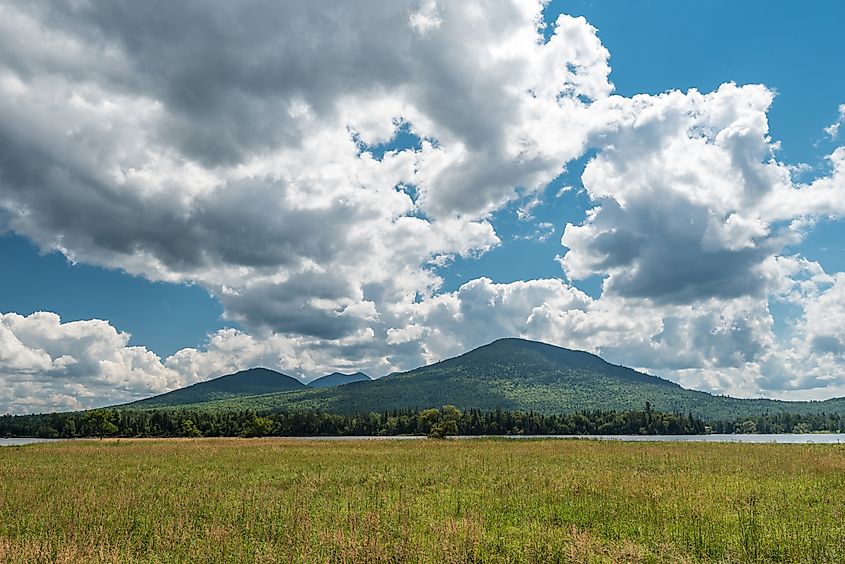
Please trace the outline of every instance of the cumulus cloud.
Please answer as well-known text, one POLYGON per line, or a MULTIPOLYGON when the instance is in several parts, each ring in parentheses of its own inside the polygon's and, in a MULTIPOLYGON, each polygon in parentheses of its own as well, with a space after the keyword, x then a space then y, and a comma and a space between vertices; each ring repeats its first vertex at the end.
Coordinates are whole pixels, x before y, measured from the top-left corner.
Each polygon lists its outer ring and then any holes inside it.
POLYGON ((340 339, 272 334, 257 336, 233 329, 217 330, 202 347, 182 349, 164 360, 142 347, 128 347, 128 335, 99 320, 63 323, 53 313, 38 313, 25 317, 14 314, 0 315, 0 373, 6 384, 0 397, 0 411, 23 412, 86 408, 134 400, 252 366, 266 366, 305 380, 331 370, 362 371, 378 376, 441 360, 504 336, 517 336, 593 352, 611 361, 655 373, 693 388, 745 397, 765 395, 790 399, 828 397, 845 392, 841 366, 845 358, 845 335, 839 322, 845 313, 845 279, 841 274, 827 275, 817 263, 787 256, 765 264, 775 299, 787 301, 803 308, 795 330, 786 342, 777 339, 773 330, 774 322, 765 297, 713 298, 691 304, 656 304, 650 300, 604 296, 595 299, 557 278, 498 284, 484 277, 468 282, 455 291, 410 304, 394 318, 400 321, 379 340, 370 327, 340 339))
MULTIPOLYGON (((842 339, 829 316, 843 301, 840 279, 787 252, 820 219, 845 213, 845 147, 829 154, 830 172, 799 185, 769 134, 767 113, 775 94, 765 86, 725 84, 712 93, 673 91, 629 98, 613 95, 608 52, 587 20, 560 15, 545 40, 541 1, 444 2, 428 0, 353 1, 334 4, 88 1, 59 4, 38 0, 0 4, 0 230, 10 230, 77 261, 116 268, 154 280, 200 284, 224 304, 225 315, 246 329, 217 331, 206 343, 161 360, 104 321, 62 323, 54 314, 5 315, 0 326, 0 375, 5 383, 0 409, 72 408, 132 399, 247 366, 266 365, 298 376, 359 369, 377 375, 434 361, 498 337, 520 335, 598 352, 613 360, 660 372, 693 387, 743 394, 836 387, 843 374, 842 339), (561 280, 530 280, 498 285, 483 277, 445 294, 437 270, 457 257, 474 258, 501 244, 492 214, 514 201, 529 222, 549 183, 585 154, 592 155, 580 179, 594 209, 562 231, 561 280), (768 301, 787 300, 802 312, 791 343, 777 341, 768 301), (593 276, 604 277, 601 297, 591 298, 569 283, 593 276), (395 142, 400 134, 416 141, 407 147, 395 142)), ((559 230, 544 220, 533 234, 540 242, 559 230)))
POLYGON ((56 313, 38 312, 25 317, 14 313, 0 314, 0 372, 3 384, 0 388, 0 412, 19 412, 79 409, 103 402, 104 397, 115 402, 166 391, 187 383, 180 375, 164 367, 157 356, 144 348, 128 346, 129 335, 118 331, 105 321, 95 320, 62 323, 56 313))
POLYGON ((415 309, 408 326, 390 331, 391 343, 423 342, 423 361, 430 362, 454 355, 502 336, 515 336, 555 343, 562 346, 594 352, 613 362, 640 368, 679 380, 687 369, 704 369, 696 380, 687 383, 701 389, 747 395, 755 393, 759 388, 753 377, 723 381, 707 378, 705 373, 746 365, 770 350, 772 343, 772 320, 764 300, 748 298, 740 300, 711 300, 691 305, 655 305, 652 301, 602 297, 597 300, 558 279, 535 280, 501 284, 482 278, 466 283, 456 291, 428 300, 415 309))
POLYGON ((201 347, 182 349, 164 359, 142 346, 129 346, 130 335, 101 320, 62 322, 57 313, 37 312, 27 316, 11 313, 0 315, 0 414, 88 409, 137 400, 250 367, 263 366, 303 379, 324 374, 328 367, 349 372, 365 369, 377 376, 421 362, 416 344, 393 347, 394 356, 383 355, 383 346, 374 341, 372 329, 363 330, 354 335, 331 341, 322 341, 318 338, 272 334, 257 337, 236 329, 224 329, 212 333, 201 347))
POLYGON ((825 133, 832 139, 837 138, 839 131, 840 127, 845 120, 845 104, 841 104, 838 109, 838 116, 836 121, 835 121, 824 129, 825 133))
MULTIPOLYGON (((330 353, 309 355, 300 351, 301 342, 278 335, 260 339, 233 329, 221 330, 211 335, 201 349, 185 348, 165 359, 141 346, 129 346, 130 335, 101 320, 62 322, 57 314, 49 312, 37 312, 26 317, 13 313, 0 314, 0 404, 0 413, 19 413, 85 409, 140 399, 252 366, 266 366, 297 376, 316 373, 328 363, 347 368, 355 366, 346 359, 333 359, 330 353)), ((338 349, 352 346, 355 338, 348 338, 338 349)))
POLYGON ((764 264, 790 244, 800 241, 804 233, 802 217, 840 215, 844 212, 843 149, 838 149, 829 157, 834 172, 808 185, 794 185, 789 167, 776 159, 777 145, 768 135, 767 111, 774 96, 766 87, 725 84, 711 94, 671 92, 657 96, 614 97, 606 102, 611 117, 603 150, 588 163, 581 179, 595 206, 581 225, 567 224, 561 243, 570 249, 560 262, 569 278, 579 279, 596 274, 607 275, 603 289, 608 294, 681 304, 703 299, 764 295, 767 291, 764 264))
POLYGON ((363 0, 330 6, 263 2, 249 4, 86 2, 57 6, 44 2, 2 5, 0 50, 0 207, 4 226, 76 261, 118 268, 156 280, 200 283, 223 302, 228 316, 253 329, 336 338, 356 332, 410 294, 430 294, 441 283, 429 267, 435 261, 482 253, 500 243, 487 214, 521 194, 538 191, 583 151, 592 123, 589 102, 610 94, 608 54, 584 18, 559 17, 549 42, 542 41, 541 3, 498 1, 485 8, 476 3, 396 2, 387 7, 363 0), (389 151, 378 159, 366 147, 389 142, 402 126, 421 140, 419 148, 389 151), (378 301, 368 295, 377 286, 378 301))

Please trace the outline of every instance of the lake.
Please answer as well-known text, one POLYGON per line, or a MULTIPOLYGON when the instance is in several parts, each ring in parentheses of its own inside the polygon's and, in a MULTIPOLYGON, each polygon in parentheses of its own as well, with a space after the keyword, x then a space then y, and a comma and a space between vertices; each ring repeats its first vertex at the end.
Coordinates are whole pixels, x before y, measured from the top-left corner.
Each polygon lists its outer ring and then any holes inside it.
POLYGON ((37 438, 25 437, 23 438, 0 438, 0 447, 5 446, 18 446, 36 443, 51 442, 55 442, 63 439, 45 439, 37 438))
MULTIPOLYGON (((567 439, 644 442, 696 442, 719 443, 769 443, 792 444, 832 444, 845 443, 845 434, 831 433, 810 433, 808 434, 722 434, 700 435, 507 435, 485 436, 459 436, 452 439, 465 440, 488 438, 495 438, 511 440, 567 439)), ((318 437, 278 437, 299 440, 340 441, 361 440, 413 440, 426 438, 421 436, 322 436, 318 437)), ((70 439, 8 438, 0 438, 0 446, 18 446, 36 443, 53 442, 70 439)))

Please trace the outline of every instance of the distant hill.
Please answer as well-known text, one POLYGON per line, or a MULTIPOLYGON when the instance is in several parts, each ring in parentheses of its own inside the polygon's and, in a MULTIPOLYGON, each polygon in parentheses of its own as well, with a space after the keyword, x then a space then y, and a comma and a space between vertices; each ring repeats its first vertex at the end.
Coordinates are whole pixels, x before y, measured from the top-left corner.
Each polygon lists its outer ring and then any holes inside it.
POLYGON ((692 413, 709 419, 731 419, 769 412, 819 413, 830 412, 845 414, 845 399, 839 398, 822 402, 787 402, 765 399, 739 399, 686 389, 672 382, 607 362, 593 354, 520 339, 502 339, 448 360, 376 380, 351 383, 343 386, 305 389, 212 401, 193 406, 211 409, 298 410, 314 409, 344 413, 363 411, 389 411, 393 409, 439 407, 451 403, 461 408, 532 410, 548 414, 588 410, 642 410, 648 401, 654 410, 670 412, 692 413))
POLYGON ((150 398, 138 401, 127 405, 132 407, 153 408, 179 406, 225 400, 236 398, 304 389, 305 385, 297 379, 275 371, 264 368, 252 368, 216 378, 150 398))
POLYGON ((372 380, 369 376, 361 372, 357 372, 353 374, 346 374, 338 372, 334 372, 334 373, 318 378, 308 383, 307 386, 313 388, 322 388, 343 385, 355 382, 368 381, 372 380))

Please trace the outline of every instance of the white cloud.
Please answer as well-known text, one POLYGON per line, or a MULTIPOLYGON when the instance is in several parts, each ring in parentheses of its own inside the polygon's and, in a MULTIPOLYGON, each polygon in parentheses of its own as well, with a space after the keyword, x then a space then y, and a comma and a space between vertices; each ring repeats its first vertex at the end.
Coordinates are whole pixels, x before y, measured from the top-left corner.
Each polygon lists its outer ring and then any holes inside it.
MULTIPOLYGON (((764 300, 749 298, 738 300, 711 300, 693 305, 656 305, 650 301, 605 297, 594 299, 561 281, 551 279, 498 284, 484 278, 466 283, 455 292, 438 296, 417 305, 409 316, 408 326, 390 330, 391 343, 420 343, 423 348, 423 361, 431 362, 457 354, 500 337, 518 336, 597 353, 613 362, 643 368, 678 380, 687 369, 723 370, 753 362, 772 347, 772 320, 764 300)), ((711 382, 700 378, 686 383, 695 387, 744 395, 754 394, 758 388, 754 379, 711 382)))
POLYGON ((845 313, 845 274, 839 273, 828 275, 815 263, 796 261, 791 266, 796 269, 795 280, 783 297, 802 310, 788 339, 762 359, 759 384, 761 388, 782 393, 786 391, 798 396, 811 398, 821 393, 828 396, 845 394, 845 375, 842 368, 845 361, 845 333, 841 321, 845 313))
POLYGON ((845 120, 845 104, 841 104, 838 109, 838 115, 837 120, 824 129, 825 133, 832 139, 836 139, 838 135, 840 127, 845 120))
MULTIPOLYGON (((247 329, 215 332, 203 346, 160 359, 103 321, 60 323, 56 315, 4 316, 0 329, 0 376, 6 384, 0 408, 77 407, 121 401, 256 364, 302 376, 361 369, 377 375, 435 360, 498 337, 520 335, 600 352, 612 360, 658 371, 691 386, 742 394, 795 392, 828 383, 831 391, 845 372, 830 315, 843 301, 838 279, 799 257, 782 256, 821 219, 845 214, 845 147, 829 154, 830 173, 804 185, 792 181, 795 168, 777 160, 778 143, 769 136, 767 112, 774 95, 766 86, 725 84, 712 93, 670 91, 656 96, 614 97, 607 51, 584 18, 557 17, 549 41, 542 40, 542 2, 401 0, 387 4, 361 0, 326 7, 300 3, 169 3, 163 6, 109 2, 0 4, 0 229, 9 229, 76 261, 116 268, 154 280, 199 283, 222 302, 226 316, 247 329), (560 261, 567 279, 604 276, 603 296, 595 300, 560 279, 495 284, 483 277, 445 294, 436 270, 459 256, 475 257, 501 244, 491 214, 520 198, 522 218, 530 219, 548 184, 588 151, 595 152, 580 180, 595 205, 582 223, 567 225, 561 238, 568 251, 560 261), (775 339, 769 299, 789 300, 803 311, 790 344, 775 339), (420 139, 418 148, 375 151, 403 129, 420 139)), ((541 221, 534 236, 542 241, 558 227, 541 221)))
POLYGON ((334 338, 355 334, 415 294, 431 295, 441 282, 428 265, 454 257, 480 254, 500 243, 487 215, 518 195, 536 193, 582 151, 592 128, 589 100, 609 95, 607 52, 584 19, 559 17, 551 41, 542 42, 539 2, 498 1, 484 7, 476 3, 397 2, 387 6, 362 0, 324 8, 301 4, 128 6, 105 1, 58 6, 39 2, 2 6, 0 51, 0 208, 4 226, 76 261, 114 267, 155 280, 199 283, 222 301, 228 316, 251 329, 334 338), (402 123, 423 140, 420 149, 389 151, 378 161, 365 147, 391 139, 402 123))
POLYGON ((409 20, 412 27, 419 33, 424 35, 430 31, 439 28, 442 23, 439 13, 439 9, 436 0, 425 0, 421 5, 418 10, 412 13, 409 20))
POLYGON ((0 315, 0 412, 22 412, 78 409, 105 402, 117 402, 163 392, 189 383, 177 373, 164 367, 157 356, 144 348, 128 346, 129 335, 119 332, 105 321, 95 320, 62 323, 56 313, 38 312, 25 317, 12 313, 0 315))
POLYGON ((379 339, 369 327, 341 339, 267 334, 256 336, 228 328, 212 334, 202 347, 181 350, 163 360, 142 347, 128 347, 128 336, 101 320, 61 323, 55 314, 39 313, 24 317, 14 314, 0 315, 0 379, 3 383, 0 410, 17 412, 84 408, 137 399, 252 366, 267 366, 304 380, 334 370, 367 372, 375 377, 451 357, 501 337, 517 336, 593 352, 608 360, 661 375, 689 387, 744 397, 766 395, 790 399, 827 397, 845 392, 845 375, 841 369, 845 356, 845 337, 839 321, 845 313, 844 275, 827 276, 816 263, 790 257, 768 262, 765 270, 777 297, 799 305, 803 309, 792 337, 785 343, 776 339, 766 298, 712 298, 688 305, 670 304, 657 305, 650 300, 607 296, 595 299, 560 280, 550 279, 497 284, 485 278, 470 281, 455 291, 404 306, 393 318, 398 322, 379 339))
POLYGON ((37 312, 27 316, 12 313, 0 314, 0 414, 84 409, 137 400, 249 367, 264 366, 298 377, 321 374, 325 365, 353 371, 361 367, 389 370, 390 363, 373 364, 371 354, 363 353, 357 364, 349 350, 357 346, 368 347, 374 335, 368 331, 336 341, 333 348, 304 350, 302 340, 273 334, 261 339, 231 328, 212 333, 200 349, 182 349, 164 360, 142 346, 129 346, 130 335, 101 320, 62 322, 56 313, 37 312))
POLYGON ((777 144, 769 138, 766 112, 774 96, 766 87, 725 84, 711 94, 671 92, 657 96, 613 97, 605 102, 610 117, 604 148, 587 165, 581 180, 596 205, 581 225, 567 225, 561 242, 570 249, 561 262, 567 275, 576 280, 595 274, 608 275, 603 289, 609 294, 676 303, 691 303, 699 299, 763 295, 767 290, 762 265, 789 245, 798 242, 804 234, 795 221, 806 217, 840 215, 845 209, 842 148, 830 155, 834 172, 808 185, 793 185, 789 167, 775 159, 777 144))

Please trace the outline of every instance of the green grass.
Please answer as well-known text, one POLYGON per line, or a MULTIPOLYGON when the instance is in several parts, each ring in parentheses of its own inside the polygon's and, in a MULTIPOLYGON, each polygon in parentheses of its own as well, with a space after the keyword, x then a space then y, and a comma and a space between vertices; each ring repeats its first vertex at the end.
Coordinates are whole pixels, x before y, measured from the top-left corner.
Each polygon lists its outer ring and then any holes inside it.
POLYGON ((206 439, 202 440, 150 440, 84 441, 0 448, 0 562, 676 562, 845 562, 845 449, 835 445, 670 444, 547 440, 362 441, 326 442, 279 439, 206 439))

